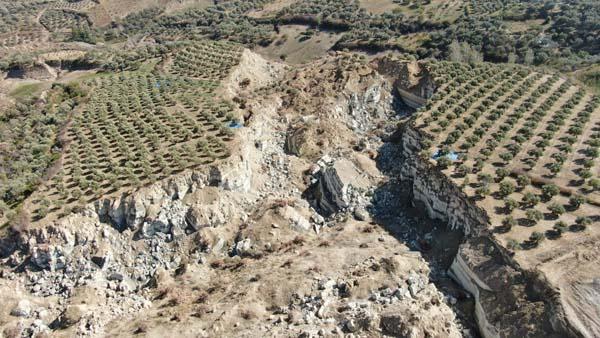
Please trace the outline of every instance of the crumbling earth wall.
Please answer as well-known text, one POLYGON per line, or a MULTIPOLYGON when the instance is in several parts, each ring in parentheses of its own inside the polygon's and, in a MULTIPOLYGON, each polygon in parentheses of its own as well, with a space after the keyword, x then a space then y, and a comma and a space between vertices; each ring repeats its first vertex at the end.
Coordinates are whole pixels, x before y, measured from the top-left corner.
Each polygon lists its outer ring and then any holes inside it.
POLYGON ((481 334, 485 337, 539 336, 556 337, 581 336, 569 323, 559 302, 558 291, 552 288, 539 273, 522 269, 512 258, 511 252, 498 244, 490 230, 490 220, 486 212, 475 204, 464 192, 426 158, 421 155, 421 141, 427 137, 419 132, 409 120, 401 128, 401 140, 399 145, 402 149, 404 159, 401 171, 401 178, 412 185, 412 199, 415 206, 427 213, 429 217, 446 222, 450 228, 461 230, 465 236, 449 272, 454 279, 473 295, 476 301, 475 315, 481 334))

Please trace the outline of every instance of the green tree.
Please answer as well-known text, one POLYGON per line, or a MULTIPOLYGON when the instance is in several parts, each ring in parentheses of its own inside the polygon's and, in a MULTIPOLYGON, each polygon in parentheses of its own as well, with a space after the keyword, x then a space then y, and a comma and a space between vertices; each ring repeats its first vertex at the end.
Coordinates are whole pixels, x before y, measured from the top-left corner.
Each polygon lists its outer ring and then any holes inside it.
POLYGON ((559 236, 568 230, 568 225, 563 221, 559 221, 554 224, 553 228, 559 236))
POLYGON ((502 181, 499 186, 499 194, 503 197, 505 197, 511 194, 515 191, 515 187, 513 183, 509 181, 502 181))
POLYGON ((81 198, 82 194, 82 192, 79 188, 75 187, 77 188, 72 189, 71 194, 74 199, 78 199, 81 198))
POLYGON ((502 220, 502 224, 506 232, 510 231, 514 225, 515 226, 517 224, 516 220, 511 216, 507 216, 502 220))
POLYGON ((592 190, 596 191, 600 190, 600 179, 597 178, 593 178, 588 181, 588 185, 592 190))
POLYGON ((529 47, 526 51, 523 61, 524 64, 527 65, 532 65, 534 61, 534 53, 532 49, 530 48, 529 47))
POLYGON ((93 35, 89 28, 85 27, 86 28, 80 27, 74 27, 72 30, 71 37, 71 41, 78 41, 85 42, 90 44, 94 44, 96 43, 96 39, 93 35))
POLYGON ((504 199, 504 206, 507 211, 507 212, 511 212, 518 207, 519 203, 515 200, 507 197, 507 198, 504 199))
POLYGON ((509 238, 507 241, 507 248, 511 250, 517 250, 522 248, 521 244, 519 242, 512 238, 509 238))
POLYGON ((490 184, 493 180, 491 175, 486 173, 481 173, 476 176, 481 184, 486 185, 490 184))
POLYGON ((488 185, 483 185, 485 186, 480 187, 475 190, 475 194, 480 197, 483 197, 488 196, 491 192, 488 185))
POLYGON ((555 216, 557 217, 565 213, 566 210, 565 209, 563 205, 558 203, 553 203, 548 206, 549 211, 555 216))
POLYGON ((546 184, 542 186, 542 194, 545 198, 550 199, 560 193, 560 191, 559 187, 554 184, 546 184))
POLYGON ((444 169, 448 168, 452 163, 452 161, 448 158, 445 156, 443 156, 437 159, 437 164, 439 168, 444 169))
POLYGON ((579 176, 580 177, 585 180, 591 178, 593 175, 591 171, 589 170, 580 170, 578 174, 579 176))
POLYGON ((507 169, 503 168, 499 168, 495 171, 497 179, 500 180, 501 180, 508 176, 510 173, 507 169))
POLYGON ((532 209, 528 209, 526 212, 526 218, 533 224, 535 224, 543 218, 543 213, 538 210, 532 209))
POLYGON ((569 198, 569 202, 570 206, 574 208, 574 209, 578 209, 581 205, 587 202, 587 200, 584 196, 577 194, 575 195, 574 195, 569 198))
POLYGON ((592 222, 591 218, 584 216, 580 216, 576 218, 576 224, 582 226, 588 226, 592 224, 592 222))
POLYGON ((527 208, 530 208, 536 205, 540 202, 540 197, 530 192, 526 192, 523 196, 522 200, 522 204, 527 208))
POLYGON ((517 183, 519 187, 519 188, 523 188, 531 184, 531 180, 527 176, 523 175, 518 175, 517 178, 517 183))
POLYGON ((541 232, 535 231, 530 235, 529 240, 531 242, 532 246, 536 247, 543 241, 545 237, 541 232))
POLYGON ((50 202, 46 199, 42 199, 39 203, 39 206, 37 210, 37 215, 40 219, 46 217, 49 211, 50 202))
POLYGON ((504 152, 506 153, 502 153, 498 156, 506 163, 507 163, 514 158, 513 154, 509 152, 504 152))
POLYGON ((462 164, 455 169, 455 173, 460 177, 464 177, 470 172, 470 168, 466 165, 464 164, 462 164))

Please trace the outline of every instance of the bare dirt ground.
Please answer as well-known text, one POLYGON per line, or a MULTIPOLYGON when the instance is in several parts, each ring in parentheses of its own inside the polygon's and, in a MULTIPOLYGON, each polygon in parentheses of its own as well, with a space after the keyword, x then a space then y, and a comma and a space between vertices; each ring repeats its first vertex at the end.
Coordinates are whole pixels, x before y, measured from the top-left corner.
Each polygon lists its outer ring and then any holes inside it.
POLYGON ((394 11, 393 10, 400 7, 392 0, 360 0, 360 6, 366 10, 370 13, 375 14, 381 14, 394 11))

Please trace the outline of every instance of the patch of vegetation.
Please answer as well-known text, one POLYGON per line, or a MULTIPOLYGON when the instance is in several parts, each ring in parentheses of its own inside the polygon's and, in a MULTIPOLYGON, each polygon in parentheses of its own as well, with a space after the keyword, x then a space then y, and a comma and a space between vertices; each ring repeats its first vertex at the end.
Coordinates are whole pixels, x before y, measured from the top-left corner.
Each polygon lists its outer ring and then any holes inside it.
POLYGON ((164 15, 160 8, 154 8, 130 15, 123 21, 124 33, 128 35, 144 32, 144 34, 150 33, 163 40, 180 40, 186 38, 192 38, 201 35, 217 40, 228 40, 250 45, 269 45, 273 40, 273 25, 269 23, 262 23, 245 15, 249 11, 261 8, 268 0, 257 0, 245 1, 235 0, 223 2, 206 8, 192 8, 174 14, 164 15))
POLYGON ((42 84, 40 83, 33 83, 29 84, 25 84, 20 86, 10 93, 10 95, 20 100, 25 100, 34 96, 34 95, 40 88, 42 84))
MULTIPOLYGON (((160 72, 156 62, 142 61, 140 67, 86 80, 81 85, 55 86, 53 90, 74 102, 85 95, 84 87, 94 93, 86 102, 79 105, 71 104, 53 119, 52 132, 42 133, 46 137, 38 140, 24 139, 33 149, 23 156, 33 153, 45 161, 29 171, 37 173, 25 184, 18 184, 28 177, 14 176, 6 178, 7 186, 4 194, 7 206, 14 206, 33 193, 28 200, 31 219, 35 221, 52 214, 60 216, 100 197, 124 189, 137 188, 186 169, 198 167, 229 156, 228 143, 234 135, 229 125, 235 118, 232 105, 214 98, 214 92, 221 80, 238 61, 240 54, 239 46, 226 43, 196 41, 181 43, 156 52, 173 61, 165 66, 168 73, 160 72), (38 154, 50 153, 47 159, 38 154), (178 62, 182 56, 186 62, 178 62)), ((143 59, 144 51, 139 51, 135 59, 143 59)), ((24 170, 10 169, 16 173, 24 170)))
MULTIPOLYGON (((423 156, 433 157, 439 168, 453 177, 463 188, 468 195, 476 197, 482 206, 497 205, 496 210, 506 221, 502 229, 507 232, 514 226, 513 220, 530 227, 546 224, 546 216, 555 221, 577 217, 592 217, 599 206, 600 196, 597 191, 600 140, 598 111, 600 107, 600 98, 556 75, 543 75, 518 66, 499 66, 487 63, 473 63, 429 62, 429 70, 439 87, 437 91, 414 119, 415 126, 423 133, 425 141, 423 156), (454 153, 457 159, 451 160, 444 155, 454 153)), ((528 242, 535 248, 539 242, 537 235, 528 242)), ((582 221, 574 229, 584 229, 582 221)))
POLYGON ((81 30, 90 28, 91 24, 88 17, 84 14, 75 11, 54 9, 49 9, 44 12, 40 19, 40 23, 50 32, 62 32, 77 29, 81 30))
POLYGON ((10 210, 17 207, 24 199, 30 195, 45 178, 47 169, 57 160, 64 144, 59 136, 66 124, 69 115, 80 102, 84 93, 79 89, 75 90, 70 86, 52 88, 48 95, 47 103, 41 106, 34 103, 32 98, 18 103, 0 113, 0 214, 8 219, 17 216, 10 210))
POLYGON ((35 16, 45 5, 47 1, 44 0, 20 1, 2 0, 0 2, 0 34, 3 33, 14 32, 26 27, 31 27, 35 25, 35 16))

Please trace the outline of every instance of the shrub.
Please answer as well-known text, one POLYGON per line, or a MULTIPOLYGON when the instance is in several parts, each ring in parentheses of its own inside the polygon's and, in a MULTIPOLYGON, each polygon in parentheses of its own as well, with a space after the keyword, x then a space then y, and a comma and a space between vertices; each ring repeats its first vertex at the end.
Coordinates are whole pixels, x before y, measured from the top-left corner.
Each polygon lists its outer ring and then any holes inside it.
POLYGON ((528 209, 526 212, 526 217, 531 223, 535 224, 543 218, 543 213, 538 210, 532 209, 528 209))
POLYGON ((584 196, 577 194, 572 196, 569 199, 569 205, 575 209, 577 209, 583 204, 587 202, 587 200, 584 196))
POLYGON ((518 207, 519 203, 515 200, 511 198, 505 198, 504 201, 505 209, 509 212, 511 212, 518 207))
POLYGON ((554 184, 547 184, 542 186, 542 193, 545 198, 550 199, 560 193, 560 191, 559 187, 554 184))
POLYGON ((503 197, 507 196, 511 194, 515 191, 515 187, 513 183, 508 181, 504 181, 500 183, 499 190, 500 195, 503 197))
POLYGON ((565 209, 562 204, 556 203, 552 203, 552 204, 548 206, 548 208, 553 215, 558 216, 559 216, 565 213, 565 209))
POLYGON ((525 207, 529 207, 530 208, 536 205, 540 202, 540 197, 530 192, 528 192, 523 195, 522 202, 525 207))
POLYGON ((553 229, 560 235, 565 232, 566 232, 568 228, 567 224, 563 221, 559 221, 554 224, 553 229))

